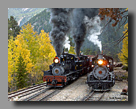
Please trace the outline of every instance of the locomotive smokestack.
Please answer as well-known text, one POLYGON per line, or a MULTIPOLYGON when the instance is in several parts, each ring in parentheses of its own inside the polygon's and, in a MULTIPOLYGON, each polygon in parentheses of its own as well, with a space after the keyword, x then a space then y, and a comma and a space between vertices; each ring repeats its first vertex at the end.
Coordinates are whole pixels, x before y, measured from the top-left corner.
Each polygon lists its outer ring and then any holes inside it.
POLYGON ((87 28, 84 22, 84 19, 86 15, 88 18, 92 18, 97 15, 98 15, 98 9, 96 8, 77 8, 73 10, 72 21, 72 35, 74 39, 75 43, 75 49, 77 56, 79 56, 80 50, 81 47, 84 41, 84 39, 86 35, 86 29, 87 31, 86 27, 87 28))
POLYGON ((79 41, 75 41, 76 44, 75 49, 77 56, 81 55, 80 54, 80 49, 82 45, 83 42, 79 41))
POLYGON ((62 54, 63 50, 63 48, 65 40, 66 37, 65 37, 68 32, 69 32, 70 26, 70 19, 69 21, 70 14, 73 9, 71 8, 54 8, 50 9, 51 13, 51 17, 50 21, 52 25, 52 31, 50 32, 50 36, 54 47, 58 57, 59 56, 62 54))

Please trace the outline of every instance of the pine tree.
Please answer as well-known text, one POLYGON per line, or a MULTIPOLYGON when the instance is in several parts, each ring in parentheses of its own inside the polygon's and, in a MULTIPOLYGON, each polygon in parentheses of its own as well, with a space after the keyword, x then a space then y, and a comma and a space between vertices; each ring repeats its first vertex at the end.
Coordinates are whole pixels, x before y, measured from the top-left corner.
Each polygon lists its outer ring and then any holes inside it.
POLYGON ((13 16, 10 16, 10 19, 8 19, 8 40, 11 36, 16 37, 19 33, 21 28, 19 27, 17 22, 13 16))
POLYGON ((24 60, 21 55, 21 53, 18 59, 17 70, 16 74, 17 88, 19 89, 25 87, 27 85, 28 75, 27 71, 26 70, 26 66, 24 60))

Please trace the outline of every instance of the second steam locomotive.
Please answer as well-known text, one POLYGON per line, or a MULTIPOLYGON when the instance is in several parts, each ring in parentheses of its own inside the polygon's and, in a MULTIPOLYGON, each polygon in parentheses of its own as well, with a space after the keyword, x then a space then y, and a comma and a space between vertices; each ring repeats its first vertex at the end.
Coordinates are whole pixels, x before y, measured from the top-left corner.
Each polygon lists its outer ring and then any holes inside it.
POLYGON ((109 90, 115 83, 115 75, 113 71, 113 58, 111 58, 111 57, 101 54, 97 55, 96 57, 92 58, 92 63, 91 67, 94 69, 87 75, 87 80, 86 84, 87 83, 89 87, 92 87, 92 90, 96 91, 100 91, 109 90))

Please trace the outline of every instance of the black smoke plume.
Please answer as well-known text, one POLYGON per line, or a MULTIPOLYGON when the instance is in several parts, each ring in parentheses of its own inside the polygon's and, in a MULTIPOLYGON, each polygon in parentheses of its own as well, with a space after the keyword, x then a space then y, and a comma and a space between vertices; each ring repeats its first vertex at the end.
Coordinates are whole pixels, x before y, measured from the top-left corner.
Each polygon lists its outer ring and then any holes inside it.
POLYGON ((60 56, 62 54, 63 50, 64 42, 66 38, 65 37, 68 32, 69 32, 70 28, 70 18, 69 20, 70 16, 70 12, 71 13, 73 9, 71 8, 54 8, 50 9, 51 13, 51 17, 50 21, 52 25, 52 30, 50 34, 51 39, 54 47, 55 47, 55 50, 57 54, 57 56, 60 56))
POLYGON ((77 8, 75 9, 74 9, 72 14, 73 14, 71 17, 72 25, 71 32, 75 42, 75 50, 78 57, 80 53, 80 49, 84 41, 84 39, 86 35, 86 30, 87 32, 86 26, 84 22, 84 19, 86 15, 88 18, 92 18, 97 15, 98 15, 98 9, 96 8, 77 8))

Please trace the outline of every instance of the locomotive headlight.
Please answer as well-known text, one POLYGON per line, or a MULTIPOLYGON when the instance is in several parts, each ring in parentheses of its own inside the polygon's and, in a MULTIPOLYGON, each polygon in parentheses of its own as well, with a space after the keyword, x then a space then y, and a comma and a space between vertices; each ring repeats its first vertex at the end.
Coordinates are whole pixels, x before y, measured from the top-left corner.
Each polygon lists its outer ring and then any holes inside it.
POLYGON ((94 65, 91 66, 94 67, 94 65))
POLYGON ((110 65, 107 65, 107 67, 110 67, 110 65))
POLYGON ((98 60, 98 64, 101 65, 103 64, 103 61, 102 60, 98 60))
POLYGON ((57 59, 55 59, 54 62, 57 63, 60 61, 57 59))

